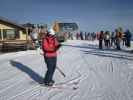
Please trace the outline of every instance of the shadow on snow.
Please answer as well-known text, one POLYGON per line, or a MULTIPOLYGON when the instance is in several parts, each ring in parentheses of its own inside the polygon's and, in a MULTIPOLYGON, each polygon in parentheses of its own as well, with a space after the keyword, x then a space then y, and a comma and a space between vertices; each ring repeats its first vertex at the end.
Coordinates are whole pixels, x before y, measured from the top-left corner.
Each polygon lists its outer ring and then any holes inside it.
POLYGON ((39 83, 39 84, 43 82, 43 78, 38 74, 31 69, 27 66, 17 61, 10 60, 10 64, 15 67, 21 71, 26 73, 28 75, 35 81, 39 83))

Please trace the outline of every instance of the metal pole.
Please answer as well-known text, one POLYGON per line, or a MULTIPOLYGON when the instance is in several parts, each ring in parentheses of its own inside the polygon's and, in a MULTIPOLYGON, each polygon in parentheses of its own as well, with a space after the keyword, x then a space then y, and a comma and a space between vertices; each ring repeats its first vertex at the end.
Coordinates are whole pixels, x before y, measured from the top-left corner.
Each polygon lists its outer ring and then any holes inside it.
POLYGON ((3 29, 1 29, 1 39, 4 40, 3 31, 3 29))
POLYGON ((29 49, 28 46, 29 45, 28 42, 29 42, 28 39, 28 28, 26 26, 26 50, 29 49))
POLYGON ((65 73, 57 66, 56 68, 62 75, 62 76, 66 77, 65 73))

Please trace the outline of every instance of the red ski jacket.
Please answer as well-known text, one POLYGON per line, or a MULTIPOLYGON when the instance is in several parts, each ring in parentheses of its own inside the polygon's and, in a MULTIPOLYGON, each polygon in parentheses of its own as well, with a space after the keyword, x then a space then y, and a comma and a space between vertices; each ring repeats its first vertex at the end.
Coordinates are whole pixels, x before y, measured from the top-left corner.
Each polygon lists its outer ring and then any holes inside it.
POLYGON ((56 52, 60 46, 59 42, 57 41, 56 37, 49 35, 48 35, 43 39, 42 44, 42 48, 44 55, 44 56, 49 57, 56 57, 57 56, 57 52, 56 52))

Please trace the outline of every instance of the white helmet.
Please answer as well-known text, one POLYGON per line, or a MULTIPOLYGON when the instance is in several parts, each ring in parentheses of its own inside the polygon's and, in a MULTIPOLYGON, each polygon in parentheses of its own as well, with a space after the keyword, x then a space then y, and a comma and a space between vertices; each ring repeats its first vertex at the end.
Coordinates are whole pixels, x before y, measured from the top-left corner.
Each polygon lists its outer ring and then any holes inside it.
POLYGON ((50 36, 51 35, 55 35, 55 33, 53 29, 51 28, 49 31, 50 36))

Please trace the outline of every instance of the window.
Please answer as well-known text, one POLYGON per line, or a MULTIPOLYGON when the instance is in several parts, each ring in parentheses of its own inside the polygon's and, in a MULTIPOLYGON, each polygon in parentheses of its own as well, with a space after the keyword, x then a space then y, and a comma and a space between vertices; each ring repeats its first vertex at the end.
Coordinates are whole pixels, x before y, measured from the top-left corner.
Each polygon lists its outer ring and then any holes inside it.
POLYGON ((78 25, 75 23, 59 23, 60 30, 63 31, 74 31, 78 29, 78 25))
POLYGON ((4 29, 3 32, 3 38, 6 39, 12 39, 10 40, 15 39, 19 38, 19 31, 15 29, 4 29))

